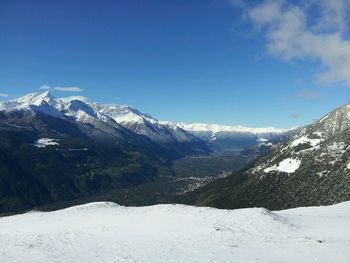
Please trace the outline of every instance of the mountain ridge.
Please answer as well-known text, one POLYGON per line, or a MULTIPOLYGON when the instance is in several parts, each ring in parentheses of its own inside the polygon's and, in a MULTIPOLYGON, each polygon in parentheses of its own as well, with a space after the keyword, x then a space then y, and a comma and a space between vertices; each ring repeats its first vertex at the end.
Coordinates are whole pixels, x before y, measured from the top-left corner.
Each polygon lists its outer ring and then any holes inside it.
POLYGON ((289 140, 277 146, 264 156, 251 165, 227 178, 218 180, 182 197, 182 202, 200 205, 206 205, 223 208, 236 208, 258 206, 276 210, 301 206, 312 206, 327 205, 349 200, 350 196, 350 104, 346 104, 332 111, 314 123, 307 126, 289 140))
POLYGON ((251 128, 238 125, 234 126, 193 123, 195 124, 176 123, 165 121, 160 121, 148 114, 143 113, 132 107, 123 105, 91 103, 85 98, 80 96, 73 96, 65 98, 54 98, 48 90, 42 93, 31 93, 18 99, 6 101, 0 101, 0 110, 7 110, 26 109, 37 111, 57 117, 63 118, 68 116, 82 122, 89 123, 99 121, 105 122, 116 127, 122 126, 140 135, 145 136, 160 144, 169 144, 169 147, 176 147, 176 144, 183 144, 189 153, 190 147, 198 148, 202 148, 202 153, 209 152, 209 148, 216 150, 232 150, 248 148, 257 145, 263 141, 273 144, 279 143, 289 137, 297 131, 297 128, 285 129, 279 129, 271 127, 263 128, 251 128))

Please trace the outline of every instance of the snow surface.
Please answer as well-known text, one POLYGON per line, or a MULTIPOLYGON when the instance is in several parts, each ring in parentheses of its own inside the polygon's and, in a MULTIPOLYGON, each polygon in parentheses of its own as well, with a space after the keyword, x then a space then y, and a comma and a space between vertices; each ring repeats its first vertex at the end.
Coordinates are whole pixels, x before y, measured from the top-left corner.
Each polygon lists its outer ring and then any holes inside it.
POLYGON ((41 148, 45 148, 46 146, 55 145, 59 145, 59 140, 57 139, 43 138, 41 138, 37 140, 34 144, 35 147, 41 148))
POLYGON ((268 173, 272 171, 276 171, 288 173, 294 173, 299 167, 301 163, 301 161, 297 159, 289 158, 287 158, 279 163, 278 165, 274 165, 270 167, 264 169, 264 173, 268 173))
POLYGON ((350 202, 324 207, 300 208, 274 212, 258 208, 231 210, 223 210, 177 205, 159 205, 147 207, 124 207, 108 202, 87 204, 53 212, 30 212, 25 214, 0 218, 0 262, 145 262, 294 262, 334 262, 341 263, 350 262, 350 202))

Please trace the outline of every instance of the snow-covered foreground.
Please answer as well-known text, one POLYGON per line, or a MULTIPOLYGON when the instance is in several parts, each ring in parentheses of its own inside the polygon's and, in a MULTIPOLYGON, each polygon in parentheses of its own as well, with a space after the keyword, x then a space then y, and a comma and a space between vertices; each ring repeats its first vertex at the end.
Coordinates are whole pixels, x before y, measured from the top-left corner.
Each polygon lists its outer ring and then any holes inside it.
POLYGON ((333 262, 350 262, 350 201, 327 207, 300 208, 276 212, 272 212, 262 209, 221 210, 178 205, 161 205, 146 207, 124 207, 111 203, 92 203, 53 212, 31 212, 26 214, 0 218, 0 262, 164 262, 333 262))

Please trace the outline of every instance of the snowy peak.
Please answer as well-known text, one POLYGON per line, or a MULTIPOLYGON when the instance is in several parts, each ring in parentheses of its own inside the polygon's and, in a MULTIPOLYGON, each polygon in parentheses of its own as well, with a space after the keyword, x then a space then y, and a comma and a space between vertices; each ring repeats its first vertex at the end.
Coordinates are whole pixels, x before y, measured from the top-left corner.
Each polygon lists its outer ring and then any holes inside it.
POLYGON ((46 103, 48 104, 53 103, 55 99, 54 98, 50 93, 49 91, 45 91, 47 92, 39 93, 31 93, 16 100, 22 107, 33 105, 38 106, 42 105, 46 103))
POLYGON ((103 116, 97 112, 87 103, 87 99, 83 97, 79 96, 74 96, 66 98, 61 98, 57 99, 48 91, 40 93, 32 93, 22 97, 18 99, 7 101, 0 102, 0 110, 12 111, 17 110, 28 110, 45 114, 60 118, 66 118, 73 119, 80 122, 84 123, 88 123, 98 125, 98 122, 107 122, 113 126, 118 125, 113 121, 103 116))
POLYGON ((47 91, 42 93, 31 93, 18 99, 8 101, 4 101, 0 102, 0 110, 12 111, 15 110, 30 110, 35 112, 39 112, 57 117, 61 117, 62 115, 57 108, 57 103, 54 97, 47 91))
POLYGON ((97 117, 97 114, 94 109, 84 102, 79 100, 71 100, 66 103, 63 104, 63 108, 66 114, 67 115, 77 117, 77 115, 84 113, 88 115, 93 117, 97 117))
POLYGON ((158 122, 156 119, 147 114, 144 114, 133 108, 129 106, 110 104, 111 105, 102 105, 94 103, 93 106, 96 109, 100 112, 104 114, 109 116, 119 123, 127 124, 130 123, 142 123, 149 122, 153 124, 158 122))
POLYGON ((134 132, 140 135, 146 136, 159 143, 198 142, 199 139, 188 133, 176 125, 159 121, 148 114, 142 113, 136 109, 128 106, 112 105, 103 105, 96 103, 89 103, 86 98, 77 96, 55 99, 48 91, 41 93, 32 93, 15 100, 5 101, 0 102, 0 110, 12 111, 25 109, 50 115, 55 117, 68 118, 84 123, 88 123, 102 127, 108 124, 116 128, 121 128, 121 126, 134 132))
POLYGON ((234 145, 234 148, 250 147, 262 143, 257 139, 261 138, 267 140, 266 145, 284 140, 284 134, 290 130, 271 128, 250 128, 242 126, 226 126, 214 124, 207 124, 197 123, 191 124, 177 123, 173 123, 165 121, 160 121, 148 114, 143 113, 136 109, 129 106, 111 105, 104 105, 96 103, 89 103, 86 98, 78 96, 57 99, 52 96, 49 91, 41 93, 32 93, 15 100, 6 101, 0 102, 0 110, 19 110, 26 109, 51 115, 56 117, 73 119, 80 122, 87 123, 96 123, 97 120, 114 126, 121 126, 135 133, 149 138, 156 142, 171 144, 180 142, 183 143, 198 143, 205 144, 220 141, 220 138, 234 140, 233 144, 226 141, 221 141, 223 145, 234 145))
POLYGON ((350 105, 349 104, 340 107, 333 111, 327 114, 322 118, 318 121, 306 127, 297 134, 292 139, 287 146, 289 148, 294 150, 303 147, 303 151, 298 154, 303 154, 303 153, 321 149, 321 144, 325 141, 331 139, 333 140, 346 130, 350 129, 350 105))
POLYGON ((314 128, 314 129, 329 135, 332 135, 342 131, 346 129, 350 128, 350 104, 349 104, 342 106, 333 111, 329 113, 317 122, 315 123, 314 128))
POLYGON ((338 181, 341 176, 349 173, 350 161, 350 139, 349 135, 350 125, 350 105, 345 105, 329 113, 318 121, 306 127, 296 135, 289 141, 277 148, 268 156, 260 160, 259 164, 251 170, 252 173, 261 176, 272 173, 284 173, 307 176, 309 178, 317 178, 338 176, 338 181))
POLYGON ((157 142, 165 143, 184 142, 198 141, 198 139, 192 135, 188 133, 175 124, 169 123, 170 122, 159 121, 148 114, 142 113, 136 109, 128 106, 112 105, 100 105, 95 103, 93 106, 96 109, 101 113, 110 117, 116 121, 116 122, 138 134, 146 136, 157 142))
POLYGON ((36 106, 38 107, 43 105, 52 103, 55 100, 49 92, 45 92, 43 93, 31 93, 29 94, 14 100, 5 101, 1 101, 0 104, 0 110, 10 110, 30 108, 30 106, 36 106))

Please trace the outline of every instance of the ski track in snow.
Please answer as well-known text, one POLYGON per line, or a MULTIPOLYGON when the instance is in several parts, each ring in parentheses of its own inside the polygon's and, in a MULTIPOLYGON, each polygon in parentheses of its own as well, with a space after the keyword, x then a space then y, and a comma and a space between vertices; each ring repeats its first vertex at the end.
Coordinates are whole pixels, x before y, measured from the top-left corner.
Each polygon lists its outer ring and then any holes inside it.
POLYGON ((25 214, 0 218, 0 262, 160 262, 333 262, 350 262, 350 201, 327 207, 300 208, 274 212, 258 208, 231 210, 223 210, 177 205, 160 205, 145 207, 125 207, 106 202, 88 204, 52 212, 30 212, 25 214))

